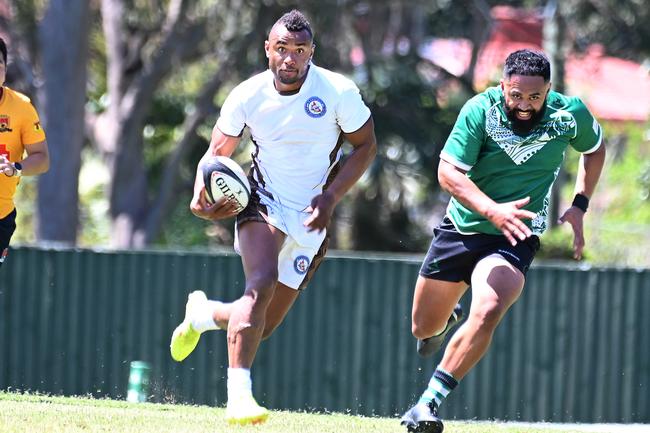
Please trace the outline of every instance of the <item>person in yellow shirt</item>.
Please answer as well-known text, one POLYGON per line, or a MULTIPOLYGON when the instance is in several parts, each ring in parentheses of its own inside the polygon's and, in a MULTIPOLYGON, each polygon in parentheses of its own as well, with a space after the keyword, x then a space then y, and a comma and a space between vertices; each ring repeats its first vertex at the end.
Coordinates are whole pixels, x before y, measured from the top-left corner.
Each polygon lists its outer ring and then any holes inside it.
POLYGON ((36 175, 46 172, 49 168, 49 154, 44 132, 41 126, 37 112, 28 97, 5 86, 7 63, 7 47, 5 41, 0 37, 0 267, 7 256, 9 243, 15 229, 16 210, 13 198, 21 176, 36 175))

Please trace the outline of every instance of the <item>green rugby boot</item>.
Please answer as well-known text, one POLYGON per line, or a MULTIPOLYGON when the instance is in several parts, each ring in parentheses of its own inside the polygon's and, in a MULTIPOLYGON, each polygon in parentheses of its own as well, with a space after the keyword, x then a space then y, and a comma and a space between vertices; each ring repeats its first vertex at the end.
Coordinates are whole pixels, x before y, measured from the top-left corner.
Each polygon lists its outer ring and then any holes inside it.
POLYGON ((251 393, 246 393, 228 400, 225 416, 226 420, 229 424, 237 424, 242 425, 263 423, 269 417, 269 410, 259 405, 251 393))
POLYGON ((190 355, 197 345, 200 338, 201 333, 193 328, 191 324, 191 319, 195 310, 200 307, 203 303, 207 302, 207 297, 203 291, 198 290, 188 294, 188 300, 186 304, 186 310, 184 319, 182 323, 176 327, 171 338, 170 349, 171 356, 175 361, 180 362, 190 355))

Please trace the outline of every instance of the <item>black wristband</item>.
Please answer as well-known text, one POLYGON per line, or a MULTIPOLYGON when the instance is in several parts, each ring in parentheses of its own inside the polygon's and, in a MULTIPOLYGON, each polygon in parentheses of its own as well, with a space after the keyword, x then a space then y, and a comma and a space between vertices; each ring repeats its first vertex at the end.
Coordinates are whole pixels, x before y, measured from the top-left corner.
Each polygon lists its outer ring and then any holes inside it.
POLYGON ((584 212, 586 212, 588 208, 589 202, 589 198, 586 196, 582 194, 578 193, 579 194, 576 194, 573 200, 572 205, 578 208, 584 212))

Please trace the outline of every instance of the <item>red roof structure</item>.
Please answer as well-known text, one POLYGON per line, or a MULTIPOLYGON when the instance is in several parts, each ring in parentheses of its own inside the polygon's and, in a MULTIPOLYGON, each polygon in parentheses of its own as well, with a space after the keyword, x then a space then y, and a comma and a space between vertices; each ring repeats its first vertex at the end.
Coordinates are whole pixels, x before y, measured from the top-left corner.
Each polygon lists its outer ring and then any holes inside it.
MULTIPOLYGON (((650 120, 650 71, 638 63, 605 55, 602 45, 594 44, 589 47, 584 54, 568 54, 565 65, 565 79, 566 93, 581 97, 596 117, 603 120, 645 122, 650 120)), ((542 49, 543 33, 543 19, 539 11, 522 9, 505 6, 498 6, 491 9, 494 26, 489 39, 480 52, 475 71, 475 87, 482 88, 500 79, 503 63, 509 53, 522 48, 542 49)), ((421 52, 422 56, 456 76, 461 76, 469 66, 471 58, 472 42, 466 39, 433 39, 421 52)))

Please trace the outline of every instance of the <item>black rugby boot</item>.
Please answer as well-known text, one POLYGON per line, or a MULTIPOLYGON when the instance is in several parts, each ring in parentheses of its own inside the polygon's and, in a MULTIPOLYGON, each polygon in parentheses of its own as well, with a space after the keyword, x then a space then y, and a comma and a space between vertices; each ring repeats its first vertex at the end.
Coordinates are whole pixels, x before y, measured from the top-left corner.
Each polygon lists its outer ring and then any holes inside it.
POLYGON ((438 416, 437 406, 433 400, 429 403, 419 402, 412 407, 405 413, 401 419, 401 425, 406 426, 408 433, 443 433, 444 427, 442 420, 438 416))

